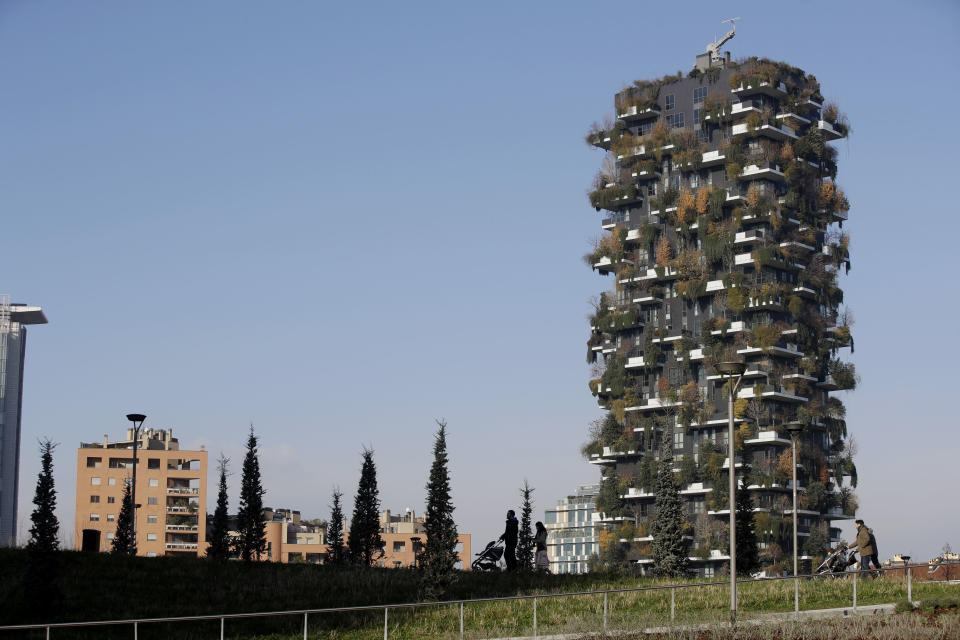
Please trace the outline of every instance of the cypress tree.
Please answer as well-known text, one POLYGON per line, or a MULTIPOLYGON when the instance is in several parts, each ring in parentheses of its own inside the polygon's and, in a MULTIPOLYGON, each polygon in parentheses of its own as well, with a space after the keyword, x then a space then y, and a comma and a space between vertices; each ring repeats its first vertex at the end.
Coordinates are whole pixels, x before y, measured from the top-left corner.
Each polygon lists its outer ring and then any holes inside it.
POLYGON ((31 515, 30 539, 27 545, 28 550, 34 554, 45 554, 54 552, 59 550, 59 524, 55 513, 56 505, 56 494, 52 472, 53 464, 52 452, 57 445, 48 438, 40 441, 41 461, 41 469, 39 473, 33 501, 35 508, 31 515))
POLYGON ((346 559, 346 549, 344 545, 344 534, 343 523, 344 519, 341 502, 342 494, 336 487, 332 495, 333 504, 332 504, 330 520, 327 533, 328 555, 327 563, 334 565, 341 565, 345 563, 346 559))
POLYGON ((133 526, 132 481, 128 479, 125 483, 120 512, 116 521, 116 528, 114 538, 112 544, 112 552, 115 553, 136 555, 136 542, 134 537, 133 526))
POLYGON ((529 571, 533 569, 534 564, 535 542, 532 527, 532 513, 533 509, 532 496, 534 490, 525 478, 524 485, 520 490, 521 500, 521 516, 519 524, 518 539, 516 554, 517 558, 517 570, 522 571, 529 571))
POLYGON ((458 560, 456 549, 458 535, 453 516, 454 507, 452 503, 446 440, 446 421, 438 420, 439 429, 436 434, 433 449, 433 460, 427 486, 427 500, 424 526, 427 539, 421 561, 423 572, 421 589, 424 599, 435 600, 441 598, 456 576, 454 567, 458 560))
POLYGON ((27 545, 27 562, 26 569, 22 577, 21 608, 25 616, 30 618, 48 616, 50 610, 55 610, 61 603, 59 553, 59 524, 55 514, 56 502, 56 494, 52 472, 53 463, 52 452, 57 445, 46 438, 40 441, 41 463, 34 499, 35 508, 31 516, 30 540, 27 545))
POLYGON ((758 553, 758 544, 754 521, 754 504, 751 494, 748 489, 749 483, 750 467, 745 465, 742 469, 740 480, 735 496, 736 502, 736 529, 737 575, 749 575, 759 570, 760 564, 758 553))
POLYGON ((229 559, 231 549, 229 533, 227 480, 229 459, 221 453, 218 463, 219 473, 219 486, 217 504, 208 534, 209 545, 206 554, 207 558, 219 560, 229 559))
POLYGON ((380 535, 380 503, 372 449, 364 448, 362 455, 363 459, 360 478, 350 527, 348 544, 350 560, 355 564, 370 566, 376 558, 381 556, 384 543, 380 535))
POLYGON ((652 543, 652 557, 654 564, 654 571, 658 576, 681 577, 688 573, 687 543, 682 538, 686 525, 683 514, 681 501, 674 477, 672 448, 673 444, 673 429, 668 427, 665 431, 661 448, 661 457, 657 475, 654 519, 651 525, 652 543))
POLYGON ((251 424, 247 445, 247 450, 242 469, 241 491, 237 521, 238 536, 235 543, 236 553, 244 561, 259 560, 266 550, 266 539, 262 513, 264 491, 261 481, 257 447, 258 441, 251 424))

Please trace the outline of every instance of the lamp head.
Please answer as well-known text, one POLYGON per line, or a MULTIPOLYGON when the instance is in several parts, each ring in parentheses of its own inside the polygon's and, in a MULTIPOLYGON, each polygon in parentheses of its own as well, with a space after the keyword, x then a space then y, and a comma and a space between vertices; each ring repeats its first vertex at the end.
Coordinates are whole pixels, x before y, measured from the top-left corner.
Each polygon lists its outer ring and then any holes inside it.
POLYGON ((798 421, 794 421, 786 424, 786 428, 793 437, 799 436, 805 428, 804 423, 798 421))
POLYGON ((132 422, 133 422, 136 427, 137 423, 142 424, 146 417, 144 414, 131 413, 126 415, 127 419, 132 422))
POLYGON ((740 376, 746 371, 746 364, 741 362, 721 362, 715 364, 714 368, 717 373, 724 376, 740 376))

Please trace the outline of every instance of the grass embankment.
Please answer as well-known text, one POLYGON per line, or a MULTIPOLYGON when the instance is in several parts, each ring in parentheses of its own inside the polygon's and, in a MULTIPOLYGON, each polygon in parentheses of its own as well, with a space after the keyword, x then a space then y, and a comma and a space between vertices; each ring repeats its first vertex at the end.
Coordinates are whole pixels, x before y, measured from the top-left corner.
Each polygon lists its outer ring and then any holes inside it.
MULTIPOLYGON (((44 612, 41 622, 119 619, 237 613, 404 603, 417 600, 417 573, 409 570, 373 569, 361 571, 311 565, 227 562, 169 558, 146 559, 66 552, 61 557, 61 606, 44 612)), ((446 598, 459 599, 610 589, 665 584, 647 579, 598 575, 568 576, 463 573, 446 598)), ((467 638, 532 635, 533 606, 530 600, 468 604, 463 611, 467 638)), ((603 595, 537 599, 539 634, 598 631, 602 625, 603 595)), ((608 595, 608 629, 629 629, 670 623, 670 589, 658 591, 620 593, 608 595)), ((439 605, 415 610, 390 610, 390 638, 455 638, 459 629, 459 606, 439 605)), ((675 590, 676 623, 722 622, 728 616, 729 590, 725 585, 675 590)), ((382 636, 383 610, 373 612, 321 614, 310 616, 310 637, 346 639, 382 636)), ((27 559, 21 550, 0 550, 0 625, 28 622, 21 613, 23 605, 19 583, 27 559)), ((793 582, 767 581, 739 585, 739 609, 742 619, 764 612, 793 610, 793 582)), ((226 621, 227 637, 284 639, 302 636, 302 618, 288 617, 226 621)), ((801 583, 801 609, 851 606, 852 582, 842 579, 801 583)), ((164 625, 150 624, 139 627, 139 638, 208 638, 220 636, 218 622, 193 622, 164 625)), ((905 583, 897 579, 858 582, 859 605, 898 602, 906 598, 905 583)), ((97 628, 82 632, 56 631, 53 638, 92 638, 131 637, 131 628, 97 628)), ((919 582, 913 584, 913 599, 958 595, 960 587, 919 582)), ((0 640, 15 636, 0 632, 0 640)), ((26 633, 18 637, 43 637, 26 633)))

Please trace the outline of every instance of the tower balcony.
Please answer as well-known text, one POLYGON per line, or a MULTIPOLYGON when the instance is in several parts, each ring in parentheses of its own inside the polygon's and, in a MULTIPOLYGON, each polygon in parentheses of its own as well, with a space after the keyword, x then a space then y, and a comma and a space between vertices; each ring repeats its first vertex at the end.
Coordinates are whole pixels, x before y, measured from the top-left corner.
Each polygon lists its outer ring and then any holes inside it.
POLYGON ((736 88, 731 90, 731 93, 740 96, 763 94, 772 97, 779 98, 787 95, 787 89, 783 82, 778 82, 774 85, 768 82, 763 82, 752 84, 744 82, 736 88))
POLYGON ((776 119, 788 125, 794 130, 802 126, 811 124, 811 120, 802 116, 791 112, 776 114, 776 119))
POLYGON ((734 137, 749 135, 762 135, 778 141, 799 139, 794 130, 784 124, 775 125, 773 124, 763 124, 756 128, 752 128, 746 123, 739 123, 732 126, 731 135, 734 137))
POLYGON ((845 133, 839 130, 834 124, 824 120, 819 120, 817 124, 818 129, 827 141, 836 140, 845 137, 845 133))
POLYGON ((710 167, 724 164, 726 160, 726 156, 719 150, 711 150, 713 151, 704 152, 702 156, 701 167, 710 167))
MULTIPOLYGON (((802 358, 805 354, 792 346, 784 347, 774 346, 769 349, 769 354, 786 357, 802 358)), ((737 354, 746 356, 757 355, 763 355, 764 353, 760 347, 742 347, 737 350, 737 354)))
POLYGON ((652 119, 656 119, 661 114, 661 109, 659 105, 654 103, 654 104, 638 106, 639 105, 633 105, 625 108, 622 112, 618 112, 617 118, 626 121, 640 121, 652 119))
POLYGON ((746 115, 752 112, 754 113, 761 114, 763 106, 761 101, 757 100, 741 100, 743 101, 731 105, 731 115, 735 116, 746 115))
POLYGON ((645 145, 639 145, 630 149, 629 153, 625 154, 617 154, 617 160, 623 160, 627 158, 634 157, 643 157, 649 154, 649 151, 647 150, 645 145))
POLYGON ((755 438, 749 438, 744 440, 744 445, 766 446, 773 445, 786 446, 790 446, 791 442, 789 439, 781 437, 776 430, 768 430, 764 431, 759 431, 755 438))
POLYGON ((779 165, 767 165, 763 166, 755 165, 749 165, 744 168, 743 172, 739 176, 741 180, 749 181, 750 180, 763 179, 775 182, 785 182, 786 179, 784 173, 780 169, 779 165))

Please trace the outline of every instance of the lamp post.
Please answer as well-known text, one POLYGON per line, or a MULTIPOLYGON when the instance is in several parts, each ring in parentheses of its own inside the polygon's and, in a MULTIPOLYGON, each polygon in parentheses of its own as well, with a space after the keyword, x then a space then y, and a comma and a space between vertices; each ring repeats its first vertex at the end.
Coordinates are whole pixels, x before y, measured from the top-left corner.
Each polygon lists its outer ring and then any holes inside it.
POLYGON ((131 413, 126 416, 129 421, 134 424, 133 445, 133 467, 131 493, 131 543, 130 550, 132 555, 136 555, 136 517, 138 505, 136 501, 136 478, 138 462, 137 454, 140 430, 144 421, 146 416, 142 414, 131 413))
POLYGON ((729 535, 730 557, 730 608, 731 624, 735 624, 737 608, 736 573, 736 539, 735 496, 736 484, 735 461, 734 432, 734 399, 746 368, 746 364, 739 362, 722 362, 716 364, 714 368, 717 373, 732 382, 735 376, 736 381, 730 388, 728 407, 728 453, 729 475, 729 535))
POLYGON ((797 464, 796 460, 797 448, 797 440, 804 429, 804 424, 797 421, 787 423, 786 427, 790 434, 792 446, 792 490, 793 540, 793 569, 795 592, 795 615, 799 613, 799 593, 798 570, 798 525, 797 502, 797 464))

